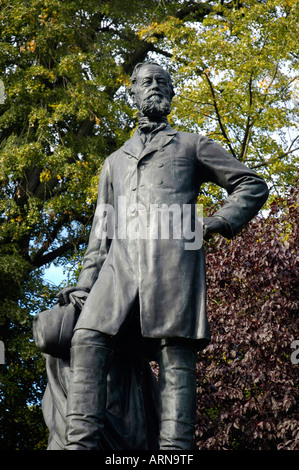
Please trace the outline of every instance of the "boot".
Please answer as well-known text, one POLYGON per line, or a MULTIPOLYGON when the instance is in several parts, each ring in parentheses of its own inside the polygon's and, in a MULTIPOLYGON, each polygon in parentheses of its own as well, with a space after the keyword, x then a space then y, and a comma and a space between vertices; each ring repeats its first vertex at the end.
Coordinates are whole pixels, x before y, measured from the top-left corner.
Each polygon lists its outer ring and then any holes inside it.
POLYGON ((159 377, 161 397, 160 449, 163 450, 181 450, 192 449, 194 442, 196 411, 196 352, 187 347, 176 345, 163 347, 160 353, 159 362, 159 377))
POLYGON ((108 355, 110 355, 110 351, 100 346, 88 346, 73 346, 71 349, 71 376, 67 401, 66 424, 66 443, 65 450, 99 450, 101 446, 100 443, 100 435, 104 425, 107 391, 108 355))

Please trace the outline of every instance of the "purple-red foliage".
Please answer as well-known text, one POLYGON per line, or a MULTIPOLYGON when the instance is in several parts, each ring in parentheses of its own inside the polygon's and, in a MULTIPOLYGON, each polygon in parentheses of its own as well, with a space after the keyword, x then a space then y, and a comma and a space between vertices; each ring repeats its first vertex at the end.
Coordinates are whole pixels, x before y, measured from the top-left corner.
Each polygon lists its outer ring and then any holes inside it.
POLYGON ((291 363, 292 345, 293 340, 299 340, 298 317, 298 265, 299 213, 298 190, 292 190, 287 200, 278 199, 273 205, 267 218, 257 216, 241 234, 229 242, 217 236, 207 249, 208 314, 212 333, 212 343, 199 355, 197 376, 198 380, 198 397, 196 445, 199 449, 267 450, 276 449, 299 450, 299 364, 291 363))

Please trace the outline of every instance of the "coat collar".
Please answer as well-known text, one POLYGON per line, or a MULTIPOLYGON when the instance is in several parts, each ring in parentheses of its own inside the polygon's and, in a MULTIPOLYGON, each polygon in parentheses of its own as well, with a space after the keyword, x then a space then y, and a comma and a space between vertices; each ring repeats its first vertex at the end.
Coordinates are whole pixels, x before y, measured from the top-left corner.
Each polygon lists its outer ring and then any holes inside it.
POLYGON ((162 130, 157 133, 149 144, 145 147, 137 130, 133 135, 121 148, 124 152, 132 156, 138 160, 142 158, 150 153, 154 152, 165 146, 172 140, 174 136, 177 132, 174 128, 173 130, 169 124, 165 129, 162 130))

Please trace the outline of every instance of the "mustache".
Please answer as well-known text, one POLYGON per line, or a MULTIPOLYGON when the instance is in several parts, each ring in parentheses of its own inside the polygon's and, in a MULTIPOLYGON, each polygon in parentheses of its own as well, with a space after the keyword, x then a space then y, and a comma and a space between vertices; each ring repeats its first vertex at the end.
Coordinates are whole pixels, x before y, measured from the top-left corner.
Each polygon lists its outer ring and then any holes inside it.
POLYGON ((158 97, 162 99, 166 99, 162 93, 157 91, 154 91, 152 92, 148 95, 147 96, 145 99, 146 100, 148 100, 152 98, 153 97, 158 97))

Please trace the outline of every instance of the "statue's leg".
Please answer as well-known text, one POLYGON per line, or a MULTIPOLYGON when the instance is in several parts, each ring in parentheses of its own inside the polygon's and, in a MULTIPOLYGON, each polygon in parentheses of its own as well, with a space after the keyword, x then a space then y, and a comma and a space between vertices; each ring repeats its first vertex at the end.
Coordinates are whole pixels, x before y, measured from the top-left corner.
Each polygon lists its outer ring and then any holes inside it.
POLYGON ((98 450, 100 447, 100 432, 103 427, 106 407, 107 385, 107 378, 110 350, 106 347, 108 344, 107 336, 95 331, 81 329, 75 331, 72 342, 71 353, 71 370, 69 387, 67 395, 66 430, 66 443, 65 450, 98 450))
POLYGON ((195 431, 196 411, 196 351, 193 340, 177 341, 167 339, 159 354, 159 379, 161 395, 161 412, 160 435, 160 449, 168 450, 175 449, 182 449, 180 450, 192 449, 193 445, 195 431))

